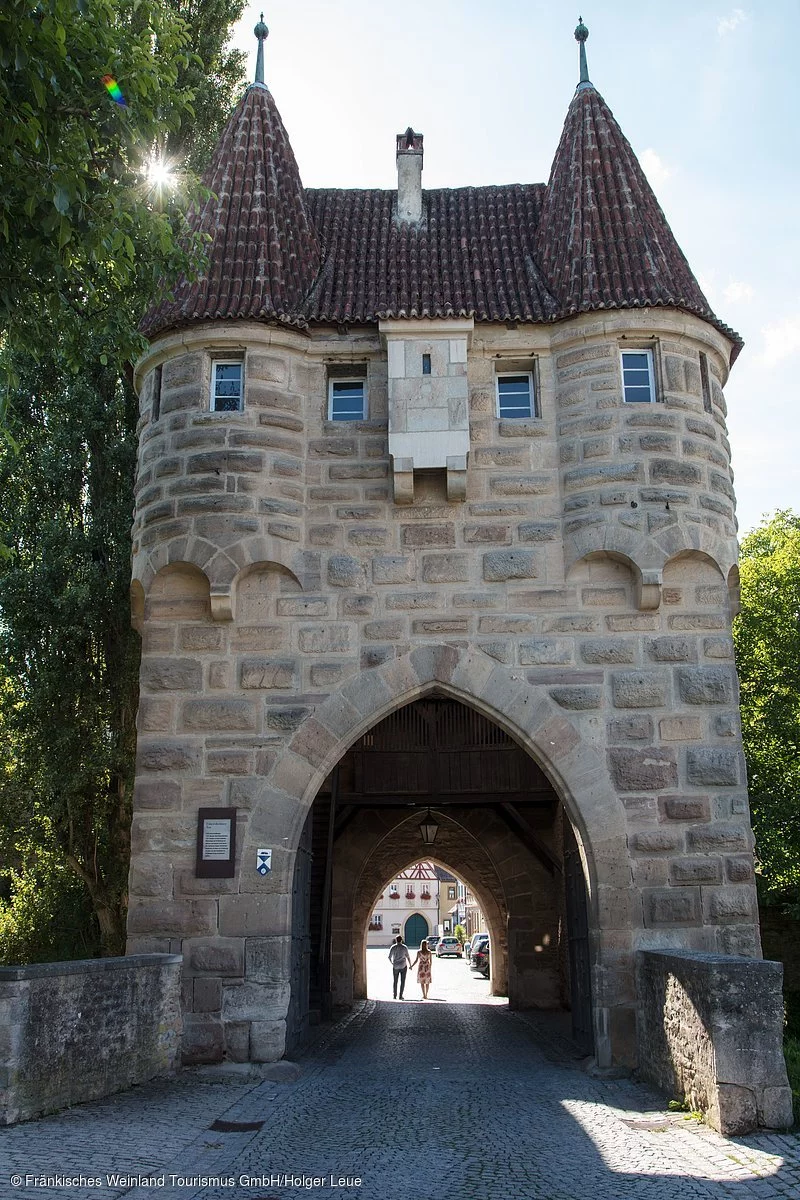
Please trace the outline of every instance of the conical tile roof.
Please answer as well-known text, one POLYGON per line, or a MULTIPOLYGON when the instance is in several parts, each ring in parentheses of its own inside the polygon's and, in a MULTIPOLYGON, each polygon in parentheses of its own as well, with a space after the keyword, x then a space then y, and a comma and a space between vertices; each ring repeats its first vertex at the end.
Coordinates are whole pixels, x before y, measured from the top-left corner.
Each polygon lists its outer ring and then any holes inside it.
POLYGON ((371 189, 304 189, 286 131, 269 90, 259 81, 249 89, 227 123, 204 181, 212 196, 193 216, 192 225, 211 238, 206 274, 194 281, 180 280, 172 298, 150 309, 140 327, 147 337, 198 321, 246 318, 280 322, 304 329, 310 324, 371 324, 388 317, 473 316, 476 321, 553 322, 593 309, 669 306, 689 311, 709 321, 733 342, 732 362, 743 341, 714 315, 673 235, 631 147, 602 97, 590 82, 583 61, 581 82, 570 106, 547 185, 533 184, 425 190, 419 223, 397 220, 396 192, 371 189))
POLYGON ((143 333, 150 337, 168 328, 211 319, 260 318, 302 327, 306 326, 305 300, 322 266, 319 239, 309 216, 297 164, 282 120, 269 90, 262 83, 251 86, 229 119, 203 181, 212 194, 191 220, 194 228, 211 236, 205 273, 195 281, 181 280, 174 291, 174 300, 164 300, 149 311, 140 326, 143 333))
POLYGON ((603 98, 590 82, 580 83, 569 109, 551 171, 536 237, 536 258, 559 308, 559 318, 594 309, 657 306, 674 306, 702 316, 734 340, 736 354, 742 341, 715 317, 678 244, 633 151, 603 98))

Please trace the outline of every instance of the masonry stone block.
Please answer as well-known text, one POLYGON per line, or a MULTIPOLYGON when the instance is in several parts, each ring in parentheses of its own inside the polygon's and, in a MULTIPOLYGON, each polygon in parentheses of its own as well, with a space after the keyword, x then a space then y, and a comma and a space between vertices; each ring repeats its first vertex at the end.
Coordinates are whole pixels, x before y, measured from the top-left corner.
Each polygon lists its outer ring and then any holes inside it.
POLYGON ((737 750, 705 748, 687 750, 687 778, 690 783, 705 786, 709 785, 734 786, 740 782, 740 754, 737 750))
POLYGON ((659 733, 662 741, 679 742, 695 740, 700 740, 704 737, 705 727, 703 718, 695 716, 676 716, 672 717, 664 717, 659 720, 659 733))
POLYGON ((299 646, 301 651, 312 654, 325 653, 339 653, 348 651, 350 647, 350 627, 346 625, 325 625, 301 627, 298 633, 299 646))
POLYGON ((161 658, 148 656, 143 659, 141 670, 142 689, 152 691, 199 691, 202 686, 202 665, 198 660, 181 658, 161 658))
POLYGON ((483 555, 483 578, 488 582, 506 581, 512 579, 519 579, 536 578, 538 574, 536 556, 534 552, 517 550, 506 550, 487 553, 483 555))
POLYGON ((215 700, 193 700, 184 702, 182 709, 182 728, 189 731, 235 730, 252 731, 256 729, 256 711, 252 702, 247 700, 226 699, 215 700))
POLYGON ((238 938, 225 938, 217 937, 206 939, 189 939, 184 948, 185 959, 190 970, 198 974, 215 974, 233 977, 244 974, 244 941, 238 938))
POLYGON ((359 559, 345 555, 334 555, 329 558, 327 569, 327 579, 330 586, 354 588, 361 586, 363 582, 363 568, 359 559))
POLYGON ((521 665, 570 664, 573 660, 573 644, 570 639, 548 638, 521 641, 519 645, 519 660, 521 665))
POLYGON ((452 553, 454 554, 424 555, 422 563, 422 577, 424 581, 430 583, 463 582, 469 579, 469 556, 462 553, 452 553))
POLYGON ((649 656, 653 661, 662 662, 691 662, 697 660, 697 647, 694 640, 686 637, 674 636, 663 636, 649 640, 648 645, 649 656))
POLYGON ((574 711, 583 711, 600 708, 602 704, 602 693, 601 688, 583 685, 559 687, 550 689, 549 694, 556 703, 562 708, 574 711))
POLYGON ((710 821, 710 798, 706 796, 667 795, 659 797, 658 801, 659 811, 663 819, 678 821, 710 821))
POLYGON ((372 559, 372 574, 373 582, 377 584, 401 584, 413 581, 416 577, 415 559, 405 556, 380 556, 372 559))
POLYGON ((675 926, 700 923, 701 918, 700 887, 677 886, 670 889, 643 889, 645 907, 645 925, 650 926, 675 926))
POLYGON ((750 849, 750 837, 747 827, 740 825, 726 825, 718 823, 705 826, 699 826, 691 828, 686 835, 690 849, 699 852, 719 852, 728 853, 738 851, 745 851, 750 849))
POLYGON ((722 882, 722 861, 718 858, 699 856, 698 857, 678 858, 674 859, 670 862, 669 869, 670 882, 681 885, 686 884, 714 884, 722 882))
POLYGON ((630 840, 634 850, 644 854, 663 853, 673 854, 682 844, 682 837, 674 830, 659 829, 642 831, 635 833, 630 840))
POLYGON ((653 737, 653 718, 642 713, 628 716, 615 718, 607 723, 607 732, 609 744, 623 742, 649 740, 653 737))
POLYGON ((718 667, 696 667, 692 668, 681 668, 678 673, 679 694, 684 703, 697 704, 731 704, 734 699, 734 681, 732 673, 728 668, 718 667))
POLYGON ((240 687, 245 690, 291 690, 297 686, 299 671, 297 660, 278 660, 263 658, 247 658, 240 663, 240 687))
POLYGON ((271 1021, 265 1020, 253 1020, 250 1024, 250 1061, 259 1062, 276 1062, 283 1057, 286 1047, 286 1020, 271 1021))
POLYGON ((153 741, 140 738, 137 753, 137 771, 154 772, 160 771, 172 773, 196 772, 200 763, 200 747, 196 743, 169 739, 153 741))
POLYGON ((455 545, 455 523, 449 522, 445 524, 429 525, 420 523, 401 526, 401 544, 406 547, 449 547, 455 545))
POLYGON ((647 708, 664 706, 667 702, 667 681, 661 673, 633 671, 631 672, 617 672, 612 675, 612 695, 615 708, 647 708))
POLYGON ((290 970, 292 942, 289 936, 278 936, 274 937, 248 937, 245 942, 246 977, 256 982, 271 983, 280 983, 288 977, 290 970))
POLYGON ((280 706, 267 704, 265 711, 265 723, 268 729, 284 732, 297 730, 309 715, 311 709, 301 706, 280 706))
POLYGON ((609 750, 609 758, 613 780, 618 790, 622 792, 641 791, 658 791, 677 784, 678 780, 677 762, 674 750, 667 748, 658 749, 654 748, 640 749, 617 747, 609 750))
POLYGON ((614 665, 634 663, 636 654, 636 646, 633 640, 618 638, 598 638, 584 640, 580 646, 580 655, 584 662, 591 664, 609 664, 614 665))
POLYGON ((754 877, 753 861, 751 856, 727 856, 725 859, 725 869, 726 879, 731 883, 749 883, 753 881, 754 877))

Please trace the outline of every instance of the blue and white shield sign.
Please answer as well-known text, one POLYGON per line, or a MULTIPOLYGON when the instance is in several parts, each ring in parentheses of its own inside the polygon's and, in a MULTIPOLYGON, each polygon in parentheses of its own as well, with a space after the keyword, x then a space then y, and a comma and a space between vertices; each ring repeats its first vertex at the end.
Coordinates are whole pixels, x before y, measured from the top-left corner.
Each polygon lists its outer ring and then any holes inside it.
POLYGON ((257 872, 263 876, 267 875, 271 869, 271 865, 272 849, 257 849, 257 872))

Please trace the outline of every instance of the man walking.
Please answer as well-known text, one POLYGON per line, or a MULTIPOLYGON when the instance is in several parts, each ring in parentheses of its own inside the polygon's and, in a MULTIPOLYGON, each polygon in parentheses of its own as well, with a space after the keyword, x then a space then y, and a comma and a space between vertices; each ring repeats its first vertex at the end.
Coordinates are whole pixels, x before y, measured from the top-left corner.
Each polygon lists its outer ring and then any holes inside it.
POLYGON ((393 998, 397 999, 398 983, 399 979, 399 998, 403 1001, 407 971, 411 961, 409 951, 403 942, 402 936, 398 935, 388 954, 393 968, 393 998))

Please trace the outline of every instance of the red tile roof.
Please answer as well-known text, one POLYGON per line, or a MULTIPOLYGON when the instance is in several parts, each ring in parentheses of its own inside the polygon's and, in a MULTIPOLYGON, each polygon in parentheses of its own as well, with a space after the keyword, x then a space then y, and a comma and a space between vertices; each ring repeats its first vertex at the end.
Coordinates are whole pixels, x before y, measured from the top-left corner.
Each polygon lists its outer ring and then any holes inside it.
POLYGON ((667 306, 688 310, 709 320, 741 346, 740 338, 716 319, 678 244, 631 147, 602 96, 590 83, 578 87, 569 109, 551 171, 535 243, 537 258, 558 303, 560 317, 596 309, 667 306))
POLYGON ((319 322, 366 323, 391 317, 432 317, 475 316, 481 320, 542 322, 556 316, 556 305, 533 259, 533 244, 545 190, 543 184, 427 190, 423 191, 423 219, 417 224, 399 223, 393 218, 396 191, 320 189, 305 192, 310 211, 327 252, 321 277, 310 295, 307 309, 309 320, 319 322))
POLYGON ((206 274, 193 281, 182 279, 174 290, 174 301, 164 300, 148 312, 140 327, 149 338, 170 328, 208 319, 261 318, 303 327, 307 324, 305 300, 322 266, 318 234, 310 220, 298 169, 285 128, 269 90, 261 84, 250 87, 225 127, 203 182, 213 194, 192 218, 194 226, 211 237, 206 274))
POLYGON ((145 316, 141 330, 148 336, 200 320, 249 317, 307 327, 309 323, 368 324, 389 317, 474 316, 477 321, 550 322, 595 309, 668 305, 703 316, 733 340, 735 356, 742 340, 716 318, 691 272, 633 152, 605 102, 591 84, 580 85, 571 103, 548 183, 425 190, 420 223, 397 223, 395 191, 368 189, 303 189, 288 137, 268 89, 251 86, 227 124, 204 182, 214 194, 194 220, 212 238, 208 270, 200 280, 179 282, 172 301, 162 301, 145 316))

